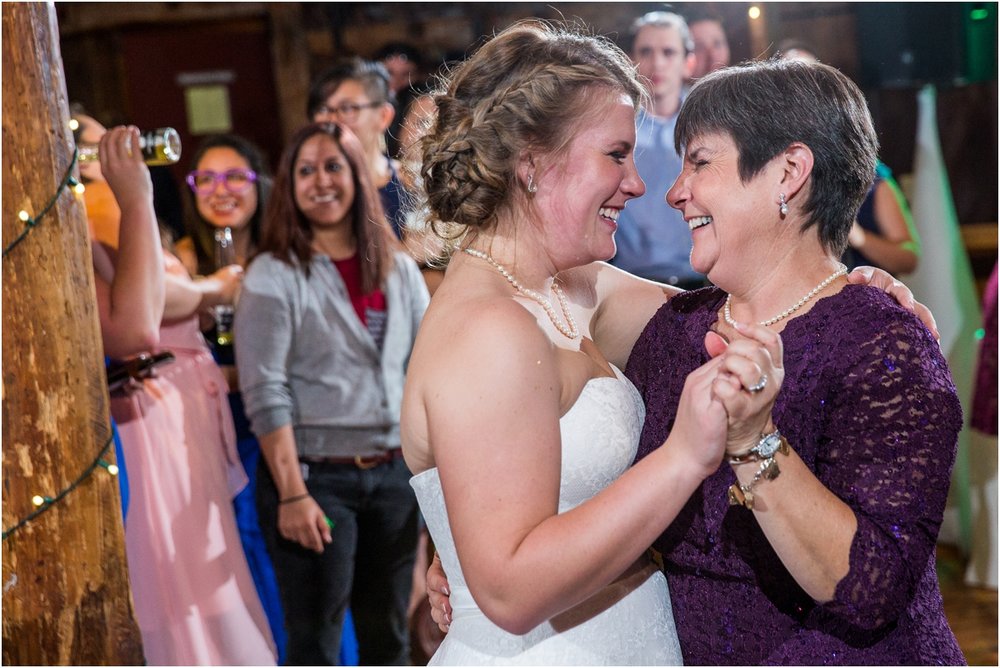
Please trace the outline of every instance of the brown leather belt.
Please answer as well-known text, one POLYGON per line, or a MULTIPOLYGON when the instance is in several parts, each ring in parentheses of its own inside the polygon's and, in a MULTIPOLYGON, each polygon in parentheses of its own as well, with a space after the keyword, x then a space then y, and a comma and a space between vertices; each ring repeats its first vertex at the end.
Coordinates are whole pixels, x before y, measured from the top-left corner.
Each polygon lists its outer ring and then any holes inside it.
POLYGON ((402 452, 401 448, 396 448, 379 455, 368 456, 340 457, 306 456, 299 457, 300 461, 313 464, 322 464, 353 465, 360 469, 365 470, 402 458, 402 452))

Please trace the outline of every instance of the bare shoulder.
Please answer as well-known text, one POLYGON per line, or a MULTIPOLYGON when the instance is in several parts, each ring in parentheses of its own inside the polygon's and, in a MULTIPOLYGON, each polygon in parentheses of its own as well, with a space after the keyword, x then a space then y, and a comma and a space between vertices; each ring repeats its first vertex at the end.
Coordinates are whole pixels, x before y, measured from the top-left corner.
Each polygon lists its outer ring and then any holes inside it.
POLYGON ((640 278, 604 262, 595 262, 561 274, 575 299, 582 297, 592 302, 589 320, 589 329, 595 343, 608 360, 623 369, 634 344, 644 327, 669 296, 678 292, 673 288, 640 278))
POLYGON ((494 370, 513 370, 522 365, 527 358, 538 359, 555 357, 553 345, 538 326, 536 319, 522 306, 509 297, 464 291, 436 294, 422 322, 411 360, 410 371, 418 376, 414 384, 419 386, 422 378, 430 379, 435 387, 453 378, 472 380, 480 373, 488 375, 494 370))
POLYGON ((544 404, 557 422, 559 413, 560 379, 556 348, 540 328, 534 316, 514 300, 496 293, 459 289, 436 294, 422 322, 410 361, 403 401, 402 430, 407 460, 415 472, 436 465, 445 449, 467 447, 477 434, 502 432, 512 416, 526 414, 544 404))

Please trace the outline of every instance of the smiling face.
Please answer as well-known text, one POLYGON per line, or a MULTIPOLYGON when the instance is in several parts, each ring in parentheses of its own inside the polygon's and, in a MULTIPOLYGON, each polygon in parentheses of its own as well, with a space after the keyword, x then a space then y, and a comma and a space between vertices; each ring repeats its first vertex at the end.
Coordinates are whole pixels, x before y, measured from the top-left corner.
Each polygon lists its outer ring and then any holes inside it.
POLYGON ((774 160, 746 184, 741 181, 738 169, 739 151, 729 134, 713 133, 694 137, 685 148, 683 170, 666 195, 668 204, 682 212, 692 231, 691 265, 697 271, 705 274, 718 286, 728 285, 758 265, 774 251, 778 221, 777 195, 781 177, 778 159, 774 160))
MULTIPOLYGON (((228 188, 223 181, 217 180, 212 189, 206 192, 196 192, 195 197, 197 209, 202 218, 211 225, 218 228, 227 227, 238 229, 246 226, 256 211, 258 204, 258 193, 255 183, 248 181, 239 188, 236 179, 230 179, 228 188), (232 192, 232 188, 240 191, 232 192)), ((208 171, 220 174, 237 169, 251 170, 249 161, 233 148, 220 146, 207 149, 196 165, 196 171, 208 171)))
POLYGON ((304 141, 293 165, 294 198, 296 205, 312 226, 327 228, 350 224, 351 210, 354 203, 355 189, 352 168, 336 140, 326 134, 317 134, 304 141))
POLYGON ((635 141, 635 107, 627 95, 616 91, 613 95, 604 94, 583 118, 571 141, 561 154, 553 158, 553 163, 534 177, 539 189, 532 200, 543 226, 542 232, 549 240, 550 254, 560 269, 612 258, 616 251, 614 239, 618 216, 628 200, 643 194, 645 187, 636 170, 632 151, 635 141))

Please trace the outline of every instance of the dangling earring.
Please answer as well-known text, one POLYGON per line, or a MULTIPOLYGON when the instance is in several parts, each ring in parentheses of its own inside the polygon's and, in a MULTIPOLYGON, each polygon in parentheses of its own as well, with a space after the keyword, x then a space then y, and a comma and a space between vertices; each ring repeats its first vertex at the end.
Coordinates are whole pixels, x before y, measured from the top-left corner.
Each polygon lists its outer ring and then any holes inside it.
POLYGON ((783 219, 788 213, 788 206, 786 202, 786 197, 784 193, 779 193, 779 214, 783 219))
POLYGON ((532 172, 528 177, 527 189, 528 193, 533 194, 537 193, 538 187, 534 180, 534 175, 532 172))

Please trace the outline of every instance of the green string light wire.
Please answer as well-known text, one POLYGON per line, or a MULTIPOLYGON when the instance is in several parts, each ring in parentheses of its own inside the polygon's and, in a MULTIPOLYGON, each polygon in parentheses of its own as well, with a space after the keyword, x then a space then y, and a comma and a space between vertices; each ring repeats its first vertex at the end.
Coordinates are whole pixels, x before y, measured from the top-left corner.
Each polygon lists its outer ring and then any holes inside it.
POLYGON ((52 498, 44 497, 45 501, 40 507, 19 521, 9 529, 3 531, 1 540, 6 541, 9 536, 45 512, 58 503, 90 476, 97 467, 101 466, 104 457, 113 441, 113 431, 92 463, 66 488, 52 498))
POLYGON ((76 180, 72 175, 72 171, 78 160, 79 153, 78 149, 74 148, 73 156, 59 187, 55 194, 37 216, 33 218, 30 217, 25 220, 25 226, 19 236, 5 248, 2 253, 2 257, 6 257, 10 251, 20 243, 27 235, 41 220, 55 204, 62 193, 68 186, 76 184, 76 180))
MULTIPOLYGON (((6 541, 12 534, 47 511, 58 503, 75 489, 92 474, 95 469, 100 466, 109 468, 108 464, 103 459, 113 441, 114 437, 113 432, 108 438, 92 463, 66 488, 53 497, 42 497, 43 503, 34 511, 20 520, 10 528, 2 532, 2 540, 6 541)), ((72 175, 72 170, 78 161, 79 155, 78 149, 74 148, 72 159, 61 182, 57 191, 37 216, 25 219, 25 227, 15 240, 4 248, 2 255, 4 258, 15 248, 52 208, 67 187, 78 184, 76 180, 72 175)))

